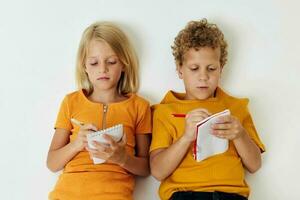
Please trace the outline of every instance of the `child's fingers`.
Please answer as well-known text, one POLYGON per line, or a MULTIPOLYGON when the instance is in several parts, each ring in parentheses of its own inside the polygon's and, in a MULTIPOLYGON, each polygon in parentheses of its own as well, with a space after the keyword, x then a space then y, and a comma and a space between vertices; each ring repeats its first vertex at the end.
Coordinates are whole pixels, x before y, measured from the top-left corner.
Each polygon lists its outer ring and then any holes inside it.
POLYGON ((226 116, 223 116, 218 118, 216 122, 218 124, 227 123, 231 123, 232 122, 234 118, 230 115, 226 116))
POLYGON ((204 113, 208 115, 212 115, 211 114, 207 109, 202 108, 198 108, 198 109, 193 110, 189 113, 204 113))
POLYGON ((93 148, 87 147, 86 146, 86 150, 90 153, 97 153, 98 151, 98 150, 93 148))
POLYGON ((96 141, 93 141, 93 146, 96 148, 89 148, 88 146, 88 151, 94 153, 102 153, 111 154, 112 152, 112 151, 111 147, 105 144, 100 143, 96 141))
POLYGON ((209 114, 202 112, 196 112, 198 113, 194 113, 193 116, 193 117, 204 118, 204 119, 210 116, 209 114))
POLYGON ((107 141, 107 145, 108 143, 112 149, 115 149, 117 145, 117 144, 111 136, 106 134, 103 134, 103 138, 107 141))
POLYGON ((91 152, 89 153, 90 155, 91 160, 93 157, 99 158, 105 160, 107 160, 109 158, 110 154, 103 152, 94 152, 96 153, 91 152))
POLYGON ((196 115, 190 116, 187 120, 194 123, 197 123, 208 117, 207 115, 201 114, 200 115, 196 115))
POLYGON ((103 143, 96 141, 92 141, 92 143, 96 150, 97 149, 104 151, 102 150, 106 148, 109 147, 109 145, 105 143, 103 143))
POLYGON ((205 118, 209 117, 211 115, 207 110, 203 109, 198 109, 194 110, 190 112, 186 115, 186 118, 194 116, 201 116, 205 118))
POLYGON ((123 133, 123 135, 122 139, 119 143, 121 146, 125 146, 127 143, 127 137, 125 133, 123 133))
POLYGON ((82 126, 81 129, 82 130, 86 131, 87 130, 97 131, 97 127, 93 124, 86 124, 82 126))
POLYGON ((231 123, 224 123, 222 124, 213 124, 211 127, 212 129, 217 130, 226 130, 231 129, 232 126, 231 123))
POLYGON ((228 137, 230 134, 228 130, 212 130, 212 134, 216 136, 216 137, 230 139, 228 137))

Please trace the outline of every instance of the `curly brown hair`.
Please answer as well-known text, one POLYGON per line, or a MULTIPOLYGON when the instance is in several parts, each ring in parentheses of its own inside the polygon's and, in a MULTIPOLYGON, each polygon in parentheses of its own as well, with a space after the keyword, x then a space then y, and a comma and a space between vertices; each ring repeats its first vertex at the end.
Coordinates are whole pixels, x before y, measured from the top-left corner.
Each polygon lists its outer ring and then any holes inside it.
POLYGON ((183 56, 189 49, 193 48, 198 49, 202 47, 220 48, 221 53, 220 58, 220 63, 222 67, 226 64, 227 60, 227 43, 224 38, 223 34, 216 24, 208 23, 206 18, 196 21, 191 21, 187 24, 185 28, 179 32, 174 41, 174 45, 171 46, 173 55, 175 59, 177 65, 181 66, 183 63, 183 56))

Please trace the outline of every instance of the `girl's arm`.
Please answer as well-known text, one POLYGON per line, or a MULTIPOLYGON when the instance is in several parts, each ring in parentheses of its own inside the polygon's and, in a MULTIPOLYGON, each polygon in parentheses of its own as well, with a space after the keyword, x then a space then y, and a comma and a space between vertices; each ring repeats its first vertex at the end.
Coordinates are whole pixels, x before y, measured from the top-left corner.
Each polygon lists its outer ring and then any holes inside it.
POLYGON ((157 180, 161 181, 168 177, 177 167, 185 156, 190 146, 191 142, 191 141, 184 138, 184 136, 178 140, 170 146, 167 148, 162 148, 155 150, 150 153, 150 159, 151 173, 157 180))
POLYGON ((134 156, 126 155, 124 161, 120 166, 132 173, 136 175, 143 176, 147 176, 150 174, 149 165, 149 154, 150 138, 149 134, 136 134, 136 156, 134 156))
POLYGON ((64 168, 64 167, 78 152, 79 151, 75 148, 73 143, 69 143, 69 138, 70 132, 64 129, 56 129, 49 149, 47 160, 47 166, 51 171, 56 172, 64 168))
POLYGON ((92 131, 97 131, 97 129, 94 125, 90 124, 85 124, 87 125, 82 126, 79 131, 76 140, 70 143, 69 141, 69 137, 70 133, 68 130, 57 128, 53 137, 49 150, 47 158, 47 166, 51 171, 56 172, 64 168, 65 165, 80 151, 84 149, 87 145, 87 143, 86 134, 92 131))

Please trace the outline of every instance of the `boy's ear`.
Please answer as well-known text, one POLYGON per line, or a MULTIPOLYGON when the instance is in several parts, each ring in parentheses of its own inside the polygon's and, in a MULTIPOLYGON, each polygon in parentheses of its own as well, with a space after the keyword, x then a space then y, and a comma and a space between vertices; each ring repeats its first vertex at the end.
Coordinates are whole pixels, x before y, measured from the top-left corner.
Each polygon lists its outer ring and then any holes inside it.
POLYGON ((220 73, 220 79, 222 77, 223 67, 224 66, 221 66, 220 73))
POLYGON ((178 75, 180 79, 183 79, 182 66, 178 65, 176 66, 178 75))

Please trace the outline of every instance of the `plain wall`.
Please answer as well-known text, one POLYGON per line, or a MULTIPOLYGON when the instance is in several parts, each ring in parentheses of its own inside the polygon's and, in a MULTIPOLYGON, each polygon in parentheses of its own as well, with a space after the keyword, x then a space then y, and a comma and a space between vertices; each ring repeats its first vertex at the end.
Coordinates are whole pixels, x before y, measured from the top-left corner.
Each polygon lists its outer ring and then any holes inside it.
MULTIPOLYGON (((76 90, 74 74, 76 54, 82 32, 88 25, 97 20, 107 20, 119 23, 132 41, 140 59, 140 69, 141 85, 139 93, 153 103, 158 103, 169 89, 183 92, 183 83, 177 77, 170 47, 175 37, 188 21, 206 17, 211 22, 217 23, 224 33, 229 45, 229 60, 222 75, 222 87, 232 95, 250 98, 250 109, 260 136, 266 147, 266 151, 263 155, 263 166, 256 174, 247 174, 246 179, 251 188, 250 200, 263 200, 300 199, 299 188, 300 173, 299 144, 300 140, 299 121, 300 108, 299 104, 300 92, 299 70, 300 55, 299 1, 281 0, 265 1, 256 0, 248 1, 229 0, 203 1, 190 0, 184 1, 159 0, 145 1, 135 0, 121 1, 112 0, 74 1, 69 0, 61 1, 56 0, 48 1, 39 0, 15 1, 0 1, 0 56, 1 78, 0 119, 1 123, 0 162, 1 175, 0 180, 1 199, 20 200, 47 199, 48 192, 53 189, 59 173, 51 173, 46 167, 46 156, 54 131, 53 127, 60 103, 65 94, 76 90)), ((137 179, 135 199, 151 200, 158 199, 157 191, 159 183, 151 177, 137 179)))

